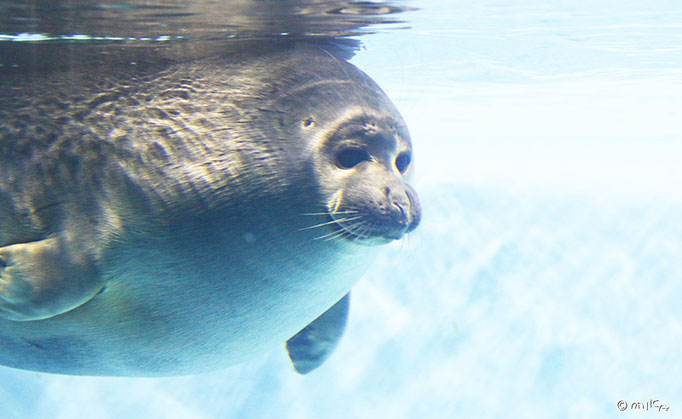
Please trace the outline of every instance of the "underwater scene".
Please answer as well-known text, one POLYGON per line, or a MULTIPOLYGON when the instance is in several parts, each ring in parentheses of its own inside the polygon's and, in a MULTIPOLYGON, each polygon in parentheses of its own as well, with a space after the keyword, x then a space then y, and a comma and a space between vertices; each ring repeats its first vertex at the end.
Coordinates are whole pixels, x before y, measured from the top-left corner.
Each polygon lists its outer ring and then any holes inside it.
POLYGON ((303 1, 14 1, 0 1, 0 388, 3 418, 607 418, 675 415, 682 406, 682 313, 678 299, 682 292, 682 7, 675 1, 397 1, 393 2, 303 1))

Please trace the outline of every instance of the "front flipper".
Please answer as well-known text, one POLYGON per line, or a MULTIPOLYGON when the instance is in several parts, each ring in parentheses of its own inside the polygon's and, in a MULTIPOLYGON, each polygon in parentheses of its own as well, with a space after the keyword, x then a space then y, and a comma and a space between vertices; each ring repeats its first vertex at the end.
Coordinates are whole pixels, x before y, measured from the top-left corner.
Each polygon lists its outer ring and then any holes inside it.
POLYGON ((89 300, 101 290, 103 285, 98 279, 94 263, 86 255, 71 251, 62 241, 55 237, 33 242, 16 244, 0 247, 0 317, 16 321, 22 321, 44 319, 70 310, 89 300))
POLYGON ((296 371, 301 374, 307 374, 321 365, 335 349, 344 332, 349 312, 350 292, 334 305, 286 342, 286 346, 288 353, 296 371))

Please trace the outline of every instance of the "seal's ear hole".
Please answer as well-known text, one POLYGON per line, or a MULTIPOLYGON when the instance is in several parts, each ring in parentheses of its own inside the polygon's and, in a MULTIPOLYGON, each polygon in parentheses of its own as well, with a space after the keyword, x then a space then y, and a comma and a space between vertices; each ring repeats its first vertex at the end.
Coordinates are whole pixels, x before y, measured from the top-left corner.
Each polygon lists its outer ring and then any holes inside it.
POLYGON ((313 126, 314 125, 314 121, 312 117, 309 117, 302 121, 302 126, 306 128, 309 128, 313 126))
POLYGON ((403 152, 398 155, 395 161, 395 165, 398 170, 400 173, 404 173, 407 169, 408 168, 411 161, 411 156, 409 152, 403 152))
POLYGON ((358 148, 345 148, 336 152, 335 156, 337 164, 340 168, 345 169, 350 169, 356 166, 362 162, 371 160, 369 153, 365 150, 358 148))

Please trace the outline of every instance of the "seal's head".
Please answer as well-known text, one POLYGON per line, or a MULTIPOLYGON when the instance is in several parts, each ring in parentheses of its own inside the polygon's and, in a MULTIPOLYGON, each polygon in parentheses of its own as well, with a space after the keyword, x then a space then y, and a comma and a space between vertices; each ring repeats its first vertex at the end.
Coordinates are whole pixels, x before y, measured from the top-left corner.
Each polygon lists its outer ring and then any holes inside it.
POLYGON ((420 222, 421 210, 417 194, 407 181, 412 171, 413 156, 410 138, 405 122, 387 96, 371 78, 347 62, 328 57, 329 65, 318 55, 314 72, 308 70, 306 65, 295 66, 297 86, 288 86, 286 95, 278 98, 278 103, 287 102, 288 115, 283 125, 296 132, 290 137, 306 139, 304 152, 312 163, 313 177, 318 180, 319 195, 318 210, 325 218, 315 225, 330 229, 321 237, 346 239, 358 244, 375 245, 392 241, 415 229, 420 222))
POLYGON ((412 151, 407 130, 397 115, 380 115, 365 111, 345 116, 322 140, 318 167, 319 173, 324 173, 325 209, 339 235, 363 244, 379 244, 400 238, 417 227, 421 216, 419 201, 415 190, 405 181, 412 167, 412 151))

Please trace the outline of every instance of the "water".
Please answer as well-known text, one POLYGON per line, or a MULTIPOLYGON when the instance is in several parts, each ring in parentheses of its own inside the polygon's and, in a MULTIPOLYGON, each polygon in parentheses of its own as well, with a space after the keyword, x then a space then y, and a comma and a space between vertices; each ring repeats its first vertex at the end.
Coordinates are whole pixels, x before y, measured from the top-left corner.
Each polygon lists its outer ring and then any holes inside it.
POLYGON ((359 37, 365 47, 351 61, 370 74, 392 97, 408 122, 415 146, 417 169, 415 184, 424 206, 424 222, 405 242, 392 244, 354 289, 350 323, 340 347, 321 369, 304 378, 293 373, 281 347, 251 363, 202 376, 161 379, 70 378, 0 368, 0 403, 8 416, 23 417, 373 417, 623 417, 618 401, 665 404, 673 416, 682 406, 681 363, 682 314, 679 308, 682 250, 681 191, 682 73, 682 7, 671 1, 637 2, 489 1, 470 3, 429 1, 406 3, 422 10, 402 13, 411 30, 374 29, 379 33, 359 37))

